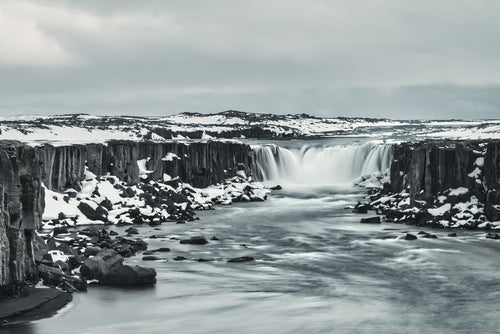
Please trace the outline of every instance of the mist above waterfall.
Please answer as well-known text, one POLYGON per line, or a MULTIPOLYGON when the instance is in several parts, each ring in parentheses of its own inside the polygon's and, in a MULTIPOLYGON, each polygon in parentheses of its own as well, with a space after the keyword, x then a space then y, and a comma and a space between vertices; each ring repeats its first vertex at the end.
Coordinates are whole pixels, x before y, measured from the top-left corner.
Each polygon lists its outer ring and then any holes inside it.
POLYGON ((392 145, 374 141, 358 145, 352 145, 312 146, 307 144, 299 148, 286 148, 275 145, 256 145, 252 146, 254 153, 253 173, 256 179, 262 181, 273 181, 291 184, 307 184, 314 185, 323 184, 348 183, 360 176, 374 173, 378 171, 383 172, 390 167, 392 152, 392 145))

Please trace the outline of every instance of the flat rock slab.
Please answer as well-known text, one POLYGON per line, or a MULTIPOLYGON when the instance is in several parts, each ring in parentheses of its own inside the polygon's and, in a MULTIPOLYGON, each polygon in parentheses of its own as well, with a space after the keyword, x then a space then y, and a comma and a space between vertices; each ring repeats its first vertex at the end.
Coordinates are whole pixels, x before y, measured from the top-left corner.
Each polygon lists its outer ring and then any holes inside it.
POLYGON ((51 316, 59 309, 72 300, 72 295, 68 293, 60 291, 56 289, 48 288, 26 288, 27 296, 16 298, 0 299, 0 326, 24 322, 31 321, 51 316))

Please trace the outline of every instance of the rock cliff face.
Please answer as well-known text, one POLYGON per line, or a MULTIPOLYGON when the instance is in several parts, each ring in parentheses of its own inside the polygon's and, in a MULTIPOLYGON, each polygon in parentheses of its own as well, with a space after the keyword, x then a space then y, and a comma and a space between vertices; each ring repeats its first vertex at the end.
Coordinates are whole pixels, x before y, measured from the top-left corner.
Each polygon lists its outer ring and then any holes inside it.
POLYGON ((40 169, 35 150, 30 147, 13 143, 5 143, 0 148, 0 285, 2 292, 15 293, 19 283, 36 274, 36 268, 32 243, 34 232, 40 225, 43 212, 44 202, 43 190, 41 186, 40 169))
POLYGON ((207 142, 186 144, 174 142, 164 143, 121 141, 115 141, 104 144, 97 144, 62 146, 47 145, 31 147, 18 142, 5 142, 0 142, 0 292, 12 293, 26 280, 31 276, 37 276, 33 245, 39 244, 32 242, 36 231, 40 226, 44 207, 44 190, 42 183, 49 189, 61 192, 69 188, 79 188, 79 181, 84 180, 86 166, 95 175, 113 175, 130 184, 137 184, 141 178, 162 179, 166 173, 172 177, 178 177, 184 182, 190 183, 196 187, 204 187, 221 181, 229 176, 237 169, 248 169, 251 164, 250 146, 237 143, 207 142), (147 172, 140 170, 141 161, 147 172))
POLYGON ((36 159, 41 163, 41 178, 47 188, 62 191, 68 188, 77 186, 78 181, 84 179, 85 166, 87 165, 90 171, 97 175, 111 174, 126 182, 134 184, 139 182, 140 172, 137 161, 146 159, 145 164, 150 179, 161 179, 165 173, 173 177, 180 177, 183 182, 187 182, 197 187, 204 187, 220 181, 226 177, 230 170, 237 168, 239 163, 247 167, 251 165, 250 149, 248 145, 238 143, 208 142, 202 142, 187 144, 174 142, 162 143, 123 141, 112 141, 105 145, 98 144, 62 146, 55 147, 50 145, 46 145, 35 148, 36 159))
MULTIPOLYGON (((394 146, 394 152, 390 175, 391 182, 390 187, 392 193, 407 193, 409 200, 407 207, 418 208, 422 213, 435 211, 425 210, 433 205, 442 207, 442 211, 446 209, 443 205, 450 204, 448 215, 436 214, 437 219, 451 220, 452 215, 459 213, 457 203, 461 202, 475 204, 479 211, 469 210, 474 220, 469 227, 475 227, 481 224, 482 220, 495 221, 500 220, 500 141, 496 140, 485 141, 428 141, 417 143, 404 143, 394 146)), ((416 217, 412 215, 413 222, 420 223, 433 217, 422 215, 416 217)), ((404 209, 401 215, 410 211, 404 209)), ((403 208, 399 204, 399 209, 403 208)))

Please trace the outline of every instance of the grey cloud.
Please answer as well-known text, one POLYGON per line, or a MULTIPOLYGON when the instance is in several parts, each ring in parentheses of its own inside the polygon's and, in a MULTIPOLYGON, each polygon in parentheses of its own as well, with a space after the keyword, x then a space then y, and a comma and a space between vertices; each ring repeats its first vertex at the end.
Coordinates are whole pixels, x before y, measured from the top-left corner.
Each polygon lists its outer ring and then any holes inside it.
MULTIPOLYGON (((36 54, 22 55, 18 64, 0 60, 0 114, 84 112, 110 114, 166 114, 185 111, 210 112, 233 109, 257 112, 296 113, 304 112, 324 116, 357 116, 403 118, 498 118, 500 82, 500 32, 495 15, 500 8, 498 1, 479 1, 445 0, 438 3, 427 1, 265 1, 113 1, 20 2, 24 5, 15 24, 36 27, 38 35, 64 51, 65 61, 58 59, 62 55, 40 47, 40 57, 36 54)), ((29 36, 20 35, 19 43, 30 43, 29 36)), ((25 49, 24 44, 14 44, 12 52, 25 49)), ((30 51, 39 44, 35 43, 26 48, 30 51)), ((5 37, 0 33, 0 46, 5 37)))

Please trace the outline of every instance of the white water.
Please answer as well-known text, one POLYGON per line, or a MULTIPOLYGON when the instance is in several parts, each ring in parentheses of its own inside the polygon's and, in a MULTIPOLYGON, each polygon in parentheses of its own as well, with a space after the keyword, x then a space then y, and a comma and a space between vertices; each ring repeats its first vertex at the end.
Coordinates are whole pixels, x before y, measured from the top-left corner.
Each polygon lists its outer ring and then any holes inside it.
POLYGON ((347 183, 362 175, 370 175, 377 171, 384 172, 389 168, 392 157, 392 145, 379 142, 370 142, 359 145, 342 145, 318 147, 307 145, 297 148, 288 149, 274 145, 253 145, 254 155, 254 162, 253 173, 259 181, 277 181, 289 184, 305 184, 309 185, 347 183))

